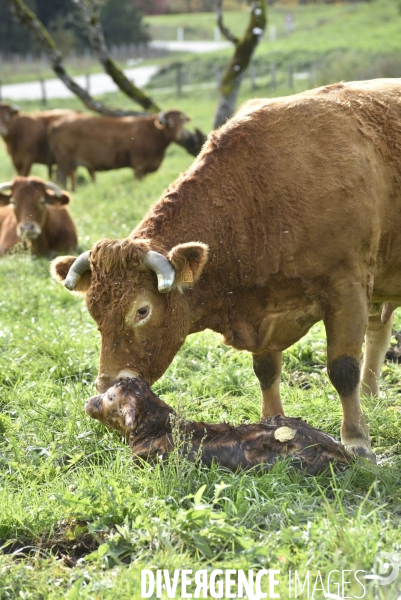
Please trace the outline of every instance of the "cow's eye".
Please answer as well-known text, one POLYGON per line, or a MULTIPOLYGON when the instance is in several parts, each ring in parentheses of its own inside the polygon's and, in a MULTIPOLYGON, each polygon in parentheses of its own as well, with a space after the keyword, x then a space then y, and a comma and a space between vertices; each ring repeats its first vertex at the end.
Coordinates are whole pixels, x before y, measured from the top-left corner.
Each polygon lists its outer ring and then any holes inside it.
POLYGON ((138 320, 144 319, 149 313, 149 307, 147 306, 145 306, 138 309, 136 315, 138 318, 138 320))

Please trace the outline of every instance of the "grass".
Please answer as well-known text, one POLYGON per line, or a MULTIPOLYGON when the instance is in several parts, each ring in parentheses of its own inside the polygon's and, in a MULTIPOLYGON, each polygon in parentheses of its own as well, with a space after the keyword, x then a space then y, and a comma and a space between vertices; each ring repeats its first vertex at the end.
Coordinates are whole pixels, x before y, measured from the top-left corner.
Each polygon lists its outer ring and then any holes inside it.
MULTIPOLYGON (((215 467, 209 470, 188 462, 177 451, 168 463, 132 469, 128 449, 117 435, 87 417, 83 410, 84 400, 93 394, 99 351, 98 333, 83 304, 49 279, 47 260, 16 254, 0 260, 0 548, 0 599, 139 599, 141 569, 216 569, 280 569, 278 588, 281 598, 289 597, 289 573, 297 570, 303 582, 309 569, 317 600, 324 597, 317 573, 321 574, 326 593, 328 573, 336 569, 329 592, 359 598, 364 591, 352 575, 358 568, 372 574, 375 554, 380 551, 401 554, 400 430, 401 424, 399 366, 388 364, 384 369, 382 393, 378 400, 364 400, 363 404, 374 446, 381 459, 380 467, 360 462, 338 476, 328 472, 314 479, 290 472, 281 462, 268 474, 256 476, 252 473, 234 474, 215 467), (341 591, 341 570, 349 583, 341 591)), ((189 337, 164 376, 153 386, 157 394, 187 417, 207 421, 252 422, 259 418, 260 394, 249 355, 225 347, 214 333, 206 332, 189 337)), ((103 236, 125 237, 163 190, 193 160, 180 148, 172 145, 159 171, 138 184, 129 170, 99 173, 96 187, 83 179, 70 208, 78 227, 82 251, 103 236)), ((288 415, 305 417, 312 424, 338 438, 341 415, 340 403, 325 373, 325 338, 322 326, 317 324, 306 337, 286 352, 282 393, 288 415)), ((210 90, 193 97, 184 94, 179 102, 171 95, 163 95, 164 106, 174 102, 194 117, 196 125, 209 131, 217 92, 210 90)), ((375 581, 363 580, 367 599, 397 600, 400 593, 400 577, 390 586, 378 586, 375 581)), ((0 181, 6 181, 14 175, 3 147, 0 151, 0 181)), ((33 173, 46 177, 44 168, 36 166, 33 173)), ((112 95, 109 100, 123 105, 120 95, 112 95)), ((245 83, 242 98, 252 93, 245 83)), ((36 108, 32 103, 25 103, 24 109, 36 108)))

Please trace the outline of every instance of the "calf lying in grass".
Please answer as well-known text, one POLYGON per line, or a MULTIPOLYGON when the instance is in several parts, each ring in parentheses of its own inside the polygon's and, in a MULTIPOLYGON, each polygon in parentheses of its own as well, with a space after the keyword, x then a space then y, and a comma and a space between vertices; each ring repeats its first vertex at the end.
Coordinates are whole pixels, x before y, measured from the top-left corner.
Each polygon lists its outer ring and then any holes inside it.
POLYGON ((84 406, 87 414, 124 435, 132 450, 133 457, 148 460, 164 457, 173 450, 175 439, 173 434, 174 420, 183 441, 184 452, 191 461, 200 456, 201 461, 208 466, 214 461, 232 471, 243 470, 257 466, 260 471, 268 471, 279 458, 289 458, 291 466, 313 475, 320 473, 332 462, 337 470, 342 469, 351 462, 352 458, 342 445, 326 434, 310 426, 299 419, 280 416, 261 419, 259 424, 249 424, 233 426, 226 423, 216 424, 186 421, 177 417, 173 409, 166 404, 152 392, 147 383, 137 378, 127 378, 113 386, 103 394, 90 398, 84 406))

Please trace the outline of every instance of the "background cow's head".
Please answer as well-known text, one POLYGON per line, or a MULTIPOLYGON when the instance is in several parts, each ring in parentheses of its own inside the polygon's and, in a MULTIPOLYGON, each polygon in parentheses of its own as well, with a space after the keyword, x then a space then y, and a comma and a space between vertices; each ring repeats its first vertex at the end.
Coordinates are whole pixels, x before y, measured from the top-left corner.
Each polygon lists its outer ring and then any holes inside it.
POLYGON ((159 129, 164 130, 166 135, 172 140, 178 140, 181 138, 183 130, 185 123, 189 122, 190 118, 185 115, 185 114, 178 110, 170 110, 168 111, 163 111, 159 112, 155 119, 154 123, 156 128, 159 129))
POLYGON ((0 184, 0 205, 10 205, 14 210, 17 222, 17 235, 31 239, 35 239, 40 235, 46 219, 46 209, 48 205, 59 207, 65 206, 70 200, 68 193, 63 191, 56 185, 50 182, 47 182, 37 177, 17 177, 12 181, 0 184))
POLYGON ((15 115, 20 111, 18 106, 0 102, 0 135, 8 135, 9 126, 11 119, 15 115))
POLYGON ((186 338, 191 326, 191 320, 187 295, 185 289, 196 285, 207 259, 208 248, 205 244, 192 242, 175 246, 165 255, 151 249, 149 240, 139 240, 129 238, 121 240, 101 240, 91 250, 78 257, 61 257, 52 262, 52 276, 72 291, 85 293, 88 310, 98 326, 102 338, 97 389, 101 392, 106 391, 111 384, 126 377, 140 377, 151 384, 163 374, 186 338))

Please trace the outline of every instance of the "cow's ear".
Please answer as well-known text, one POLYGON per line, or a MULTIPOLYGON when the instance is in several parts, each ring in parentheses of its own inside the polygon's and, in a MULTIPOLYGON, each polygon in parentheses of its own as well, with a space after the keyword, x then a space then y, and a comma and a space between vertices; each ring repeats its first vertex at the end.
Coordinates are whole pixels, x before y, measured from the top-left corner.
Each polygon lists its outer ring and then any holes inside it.
POLYGON ((9 194, 4 194, 0 193, 0 206, 5 206, 9 204, 10 203, 11 195, 9 194))
POLYGON ((46 203, 51 205, 55 207, 61 207, 66 205, 70 203, 70 196, 67 192, 63 191, 61 197, 60 196, 56 196, 54 192, 47 190, 45 192, 46 203))
MULTIPOLYGON (((53 279, 63 284, 65 281, 71 266, 76 261, 77 257, 73 256, 64 256, 54 259, 51 263, 50 268, 50 272, 53 279)), ((80 278, 73 292, 74 293, 85 294, 89 288, 91 284, 91 271, 86 271, 80 278)))
POLYGON ((190 242, 177 245, 170 251, 167 257, 172 264, 177 275, 177 284, 185 286, 193 284, 198 280, 207 261, 208 257, 208 246, 202 243, 190 242))

